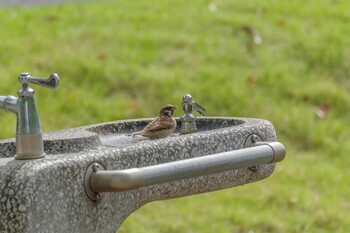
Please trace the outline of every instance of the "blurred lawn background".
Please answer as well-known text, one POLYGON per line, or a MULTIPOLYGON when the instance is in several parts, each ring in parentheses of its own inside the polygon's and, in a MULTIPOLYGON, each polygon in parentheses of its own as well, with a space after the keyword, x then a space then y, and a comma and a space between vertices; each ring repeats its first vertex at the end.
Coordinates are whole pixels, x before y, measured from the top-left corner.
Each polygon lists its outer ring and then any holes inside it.
MULTIPOLYGON (((350 46, 350 2, 337 0, 299 1, 231 1, 227 0, 209 1, 200 0, 156 1, 120 1, 93 1, 83 4, 68 4, 48 6, 0 8, 0 55, 1 95, 15 95, 21 86, 17 83, 18 74, 27 70, 34 76, 47 77, 53 72, 57 72, 61 79, 60 88, 55 91, 36 86, 36 102, 43 130, 50 131, 115 120, 156 116, 160 106, 166 103, 181 105, 181 97, 188 92, 206 108, 209 116, 235 116, 268 119, 274 124, 279 140, 287 146, 287 158, 277 166, 271 177, 263 181, 232 189, 184 198, 147 204, 127 219, 118 231, 124 233, 199 232, 203 233, 216 232, 224 233, 239 232, 347 232, 350 228, 350 183, 349 179, 350 151, 350 46)), ((0 116, 0 139, 15 137, 15 116, 1 111, 0 116)), ((181 110, 174 115, 181 116, 181 110)))

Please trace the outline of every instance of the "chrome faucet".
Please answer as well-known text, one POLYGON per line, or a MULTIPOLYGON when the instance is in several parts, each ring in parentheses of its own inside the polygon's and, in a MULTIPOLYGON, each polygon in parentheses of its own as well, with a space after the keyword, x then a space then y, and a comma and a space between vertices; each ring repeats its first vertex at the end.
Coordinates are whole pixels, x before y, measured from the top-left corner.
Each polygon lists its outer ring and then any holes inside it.
POLYGON ((192 113, 193 110, 195 110, 203 116, 205 115, 206 111, 202 106, 195 102, 190 94, 187 94, 183 96, 182 101, 182 105, 184 113, 184 115, 180 117, 181 125, 181 134, 187 134, 192 133, 197 131, 196 122, 196 118, 192 113))
POLYGON ((39 78, 35 77, 31 77, 29 73, 21 73, 18 79, 19 83, 22 84, 22 88, 18 92, 18 98, 10 95, 6 96, 0 96, 0 107, 6 111, 17 115, 16 138, 16 153, 15 159, 32 159, 41 158, 45 156, 42 137, 42 133, 34 99, 34 90, 28 86, 30 84, 34 84, 50 88, 57 88, 59 85, 59 76, 55 73, 50 75, 48 79, 39 78))

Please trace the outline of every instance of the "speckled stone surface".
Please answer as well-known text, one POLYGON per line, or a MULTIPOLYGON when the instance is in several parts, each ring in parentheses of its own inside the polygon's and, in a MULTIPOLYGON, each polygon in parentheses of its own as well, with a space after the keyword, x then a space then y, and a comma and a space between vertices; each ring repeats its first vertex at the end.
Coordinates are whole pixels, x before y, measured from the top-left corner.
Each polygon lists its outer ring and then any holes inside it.
POLYGON ((15 152, 13 139, 0 141, 0 232, 70 232, 74 233, 83 232, 115 232, 123 221, 133 212, 148 202, 185 196, 218 190, 253 182, 266 178, 273 172, 275 164, 260 165, 258 171, 252 171, 247 168, 230 171, 194 178, 141 188, 136 190, 116 193, 106 193, 103 199, 98 202, 91 201, 87 196, 84 190, 84 175, 87 168, 92 162, 98 162, 102 164, 109 170, 114 170, 141 167, 238 149, 244 148, 245 140, 252 134, 257 134, 265 141, 276 141, 276 135, 272 124, 264 120, 241 118, 198 118, 198 133, 186 135, 175 134, 169 138, 150 141, 143 141, 138 143, 133 139, 125 136, 132 131, 139 130, 152 119, 143 119, 111 122, 44 134, 44 145, 47 156, 42 159, 22 161, 12 158, 15 152), (111 146, 104 140, 109 137, 114 137, 115 143, 111 146))

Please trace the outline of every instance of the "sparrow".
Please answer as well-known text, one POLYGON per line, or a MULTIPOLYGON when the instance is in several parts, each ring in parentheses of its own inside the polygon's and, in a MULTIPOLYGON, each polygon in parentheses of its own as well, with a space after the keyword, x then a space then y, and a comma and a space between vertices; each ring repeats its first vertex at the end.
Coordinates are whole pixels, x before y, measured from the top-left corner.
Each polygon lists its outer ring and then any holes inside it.
POLYGON ((205 115, 206 111, 206 109, 202 107, 202 106, 195 102, 190 94, 187 94, 183 96, 182 101, 182 106, 185 113, 188 114, 192 113, 192 110, 195 110, 203 116, 205 115))
POLYGON ((128 136, 134 136, 138 135, 146 137, 152 140, 155 139, 164 138, 168 137, 171 133, 173 133, 176 128, 177 122, 176 124, 176 120, 172 117, 174 112, 177 107, 173 105, 169 104, 168 104, 164 106, 160 109, 160 111, 159 116, 156 118, 146 126, 143 130, 129 134, 128 136))

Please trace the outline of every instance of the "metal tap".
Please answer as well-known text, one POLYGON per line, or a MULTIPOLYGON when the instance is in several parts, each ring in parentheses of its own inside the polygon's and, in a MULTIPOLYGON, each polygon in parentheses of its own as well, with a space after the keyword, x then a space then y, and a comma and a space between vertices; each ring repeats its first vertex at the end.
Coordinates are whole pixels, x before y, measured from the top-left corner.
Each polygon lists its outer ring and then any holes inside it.
POLYGON ((59 76, 54 73, 47 79, 31 77, 29 73, 21 73, 18 79, 19 83, 22 84, 22 88, 18 92, 18 97, 9 95, 7 96, 0 96, 0 108, 3 108, 5 111, 16 114, 17 118, 16 135, 16 149, 17 153, 14 159, 32 159, 41 158, 45 156, 42 137, 42 133, 34 99, 34 90, 28 86, 30 84, 34 84, 50 88, 57 88, 59 85, 59 76))
POLYGON ((187 94, 183 96, 182 100, 182 104, 183 110, 185 114, 180 118, 181 124, 181 134, 185 134, 192 133, 197 131, 196 122, 196 118, 192 113, 193 110, 195 110, 201 114, 203 116, 204 116, 206 112, 205 108, 204 108, 194 101, 191 95, 187 94))

